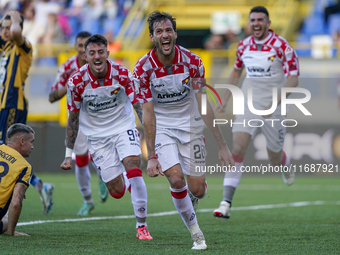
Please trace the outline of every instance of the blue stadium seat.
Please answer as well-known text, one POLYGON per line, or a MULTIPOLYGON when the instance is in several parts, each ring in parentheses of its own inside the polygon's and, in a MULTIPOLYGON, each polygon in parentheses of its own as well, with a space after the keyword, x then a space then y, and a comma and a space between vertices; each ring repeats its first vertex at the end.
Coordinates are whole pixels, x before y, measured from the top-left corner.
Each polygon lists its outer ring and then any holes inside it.
POLYGON ((313 16, 308 16, 304 21, 303 26, 301 32, 306 35, 308 36, 321 34, 325 34, 327 33, 325 29, 324 18, 321 16, 323 15, 311 15, 313 16))
POLYGON ((336 34, 340 29, 340 14, 333 14, 329 16, 328 23, 328 34, 331 35, 336 34))
POLYGON ((87 18, 87 19, 82 20, 81 27, 81 31, 87 31, 92 34, 96 34, 101 32, 100 29, 101 25, 100 24, 100 19, 91 19, 87 18))
POLYGON ((336 2, 333 0, 317 0, 314 2, 313 13, 315 15, 324 15, 324 11, 325 7, 329 6, 334 4, 336 2))
MULTIPOLYGON (((298 57, 310 57, 311 55, 311 50, 310 48, 308 49, 296 49, 296 54, 297 52, 298 57)), ((295 39, 296 43, 310 43, 310 37, 306 35, 302 34, 301 34, 295 39)))
POLYGON ((37 59, 37 66, 44 67, 54 67, 58 66, 57 59, 58 58, 52 57, 42 57, 37 59))
POLYGON ((113 32, 114 36, 117 36, 122 26, 124 20, 123 17, 117 17, 113 19, 107 19, 105 20, 103 25, 104 29, 104 31, 109 31, 113 32))

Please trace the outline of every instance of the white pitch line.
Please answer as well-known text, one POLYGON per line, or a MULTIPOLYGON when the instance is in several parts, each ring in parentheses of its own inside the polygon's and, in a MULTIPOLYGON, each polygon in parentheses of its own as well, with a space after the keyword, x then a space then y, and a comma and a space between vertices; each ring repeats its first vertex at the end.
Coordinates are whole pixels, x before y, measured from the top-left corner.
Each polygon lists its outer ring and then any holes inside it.
MULTIPOLYGON (((95 217, 79 218, 73 219, 51 220, 42 220, 26 222, 21 222, 16 225, 21 226, 41 224, 48 223, 58 223, 71 222, 90 221, 101 220, 122 219, 126 219, 135 218, 135 215, 124 215, 120 216, 95 217)), ((259 205, 253 206, 232 207, 231 210, 235 211, 242 210, 251 210, 270 209, 288 207, 300 207, 305 206, 322 205, 326 202, 322 201, 302 201, 300 202, 278 204, 259 205)), ((179 214, 177 211, 166 211, 168 212, 163 212, 148 214, 147 217, 156 217, 179 214)), ((215 209, 200 209, 196 212, 211 212, 215 209)))

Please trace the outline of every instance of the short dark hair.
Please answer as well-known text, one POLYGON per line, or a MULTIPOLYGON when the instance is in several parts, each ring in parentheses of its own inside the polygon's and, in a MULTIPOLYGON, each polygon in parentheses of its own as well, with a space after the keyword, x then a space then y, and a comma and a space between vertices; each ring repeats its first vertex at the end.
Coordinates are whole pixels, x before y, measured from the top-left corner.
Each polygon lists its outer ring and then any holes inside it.
POLYGON ((81 39, 86 38, 87 38, 91 36, 92 35, 88 32, 86 31, 82 31, 78 33, 76 37, 76 41, 78 38, 83 38, 81 39))
POLYGON ((268 21, 269 19, 269 15, 268 11, 265 7, 261 6, 256 6, 252 8, 249 14, 249 15, 254 12, 261 13, 263 13, 267 15, 268 21))
POLYGON ((7 138, 9 139, 13 136, 18 133, 22 133, 31 134, 29 133, 35 134, 34 130, 29 126, 21 123, 17 123, 12 125, 8 128, 7 134, 7 138))
POLYGON ((165 21, 168 20, 172 22, 173 28, 175 32, 177 31, 176 28, 176 19, 172 17, 173 16, 165 12, 155 11, 148 15, 147 23, 148 21, 149 25, 149 33, 152 34, 153 34, 154 30, 154 24, 157 22, 165 21))
MULTIPOLYGON (((23 29, 23 27, 24 17, 21 13, 20 16, 22 20, 19 25, 20 25, 21 29, 23 29)), ((11 16, 7 14, 4 19, 5 20, 11 20, 11 16)))
POLYGON ((99 44, 97 45, 102 44, 104 44, 106 48, 107 46, 107 39, 103 36, 99 34, 94 34, 96 35, 93 35, 89 38, 86 40, 85 45, 85 52, 86 50, 86 49, 88 45, 88 44, 92 43, 99 44))

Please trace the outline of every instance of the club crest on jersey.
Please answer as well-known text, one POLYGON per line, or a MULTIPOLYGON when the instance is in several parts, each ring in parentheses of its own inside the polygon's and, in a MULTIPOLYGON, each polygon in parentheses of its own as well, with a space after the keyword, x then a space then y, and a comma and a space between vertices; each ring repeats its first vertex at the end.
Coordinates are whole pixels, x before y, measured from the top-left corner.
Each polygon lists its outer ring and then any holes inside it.
POLYGON ((111 91, 111 95, 116 94, 119 92, 120 88, 117 89, 113 91, 111 91))
POLYGON ((182 80, 182 85, 188 87, 189 87, 189 81, 190 77, 189 75, 186 79, 182 80))
POLYGON ((276 57, 276 55, 272 55, 274 56, 268 57, 268 61, 269 59, 272 63, 276 57))

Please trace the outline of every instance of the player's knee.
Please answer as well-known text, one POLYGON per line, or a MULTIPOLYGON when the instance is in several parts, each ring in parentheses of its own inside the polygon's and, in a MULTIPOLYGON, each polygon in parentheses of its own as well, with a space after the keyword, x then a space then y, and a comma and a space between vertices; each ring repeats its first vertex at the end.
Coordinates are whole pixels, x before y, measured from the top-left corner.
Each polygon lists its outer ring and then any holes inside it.
POLYGON ((184 180, 178 177, 173 177, 172 179, 171 177, 170 183, 172 188, 179 189, 183 188, 183 186, 184 188, 186 184, 184 180))
POLYGON ((190 192, 191 192, 194 197, 195 195, 195 197, 200 199, 204 197, 206 193, 205 190, 205 186, 203 185, 199 185, 201 186, 191 187, 190 188, 190 192))
POLYGON ((113 192, 109 191, 110 194, 113 198, 118 199, 122 198, 124 196, 125 192, 125 186, 124 188, 121 192, 117 192, 114 190, 113 192))
POLYGON ((80 156, 76 155, 76 159, 75 162, 78 167, 83 167, 87 165, 88 165, 88 161, 89 161, 88 155, 86 155, 80 156))
POLYGON ((235 144, 233 147, 233 154, 237 156, 243 157, 245 155, 246 147, 242 145, 238 144, 235 144))

